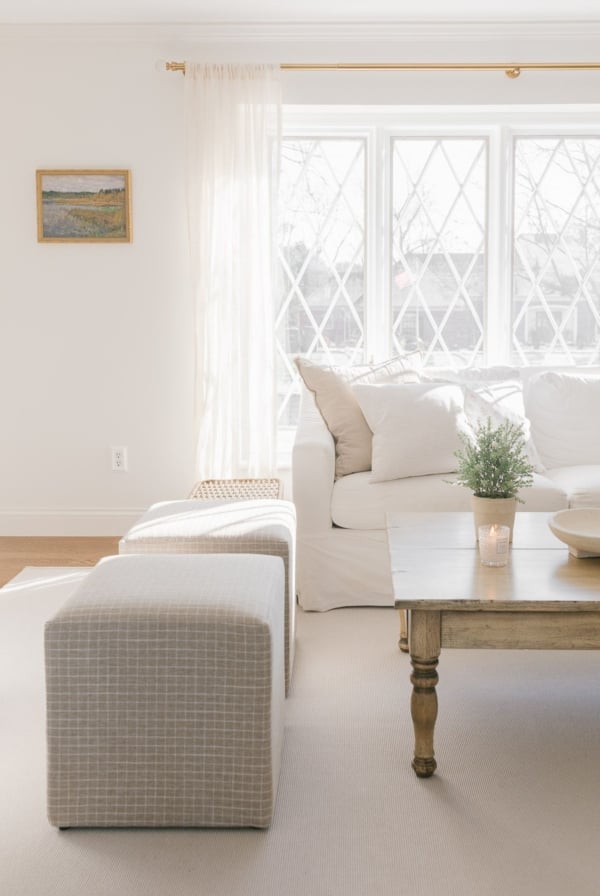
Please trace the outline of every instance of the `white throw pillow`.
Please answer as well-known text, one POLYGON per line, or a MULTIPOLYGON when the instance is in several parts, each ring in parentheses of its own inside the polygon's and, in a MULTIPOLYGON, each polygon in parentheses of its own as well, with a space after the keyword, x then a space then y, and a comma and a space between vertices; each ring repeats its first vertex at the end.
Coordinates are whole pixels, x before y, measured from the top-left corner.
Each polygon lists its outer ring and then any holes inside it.
POLYGON ((545 469, 532 438, 530 421, 525 417, 522 384, 513 380, 490 384, 473 383, 472 388, 464 386, 464 407, 469 424, 474 429, 490 420, 493 427, 497 427, 506 422, 521 427, 525 442, 525 456, 536 472, 543 473, 545 469))
POLYGON ((456 450, 461 447, 460 433, 472 434, 464 412, 462 390, 458 385, 420 383, 410 384, 357 385, 353 389, 367 422, 373 433, 371 482, 425 475, 454 472, 457 468, 456 450))
POLYGON ((525 456, 536 472, 543 473, 545 469, 531 435, 530 423, 525 414, 523 387, 520 369, 501 365, 481 368, 436 369, 421 372, 421 381, 455 383, 462 386, 465 398, 464 406, 469 425, 474 429, 490 420, 493 427, 497 427, 507 421, 522 428, 525 440, 525 456))
POLYGON ((315 395, 315 402, 326 425, 334 438, 336 455, 335 470, 336 478, 353 473, 371 470, 371 447, 372 435, 351 387, 357 383, 398 382, 416 382, 420 378, 414 368, 420 365, 420 354, 416 352, 406 356, 402 356, 374 365, 365 365, 357 367, 343 367, 321 366, 300 357, 295 358, 295 363, 305 385, 315 395))
POLYGON ((542 461, 547 468, 553 468, 600 463, 600 377, 561 373, 548 371, 540 374, 532 379, 526 392, 526 412, 530 421, 533 439, 542 461))

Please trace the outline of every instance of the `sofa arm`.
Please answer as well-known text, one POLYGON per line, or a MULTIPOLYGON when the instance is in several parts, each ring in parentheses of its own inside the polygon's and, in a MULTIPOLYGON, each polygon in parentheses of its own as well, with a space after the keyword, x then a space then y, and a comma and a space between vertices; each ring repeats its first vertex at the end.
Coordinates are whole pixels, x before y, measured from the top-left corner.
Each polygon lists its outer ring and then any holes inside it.
POLYGON ((333 439, 315 405, 313 396, 307 390, 303 390, 300 419, 292 451, 292 476, 293 498, 296 507, 298 536, 331 529, 332 525, 331 512, 331 500, 335 474, 335 448, 333 439))

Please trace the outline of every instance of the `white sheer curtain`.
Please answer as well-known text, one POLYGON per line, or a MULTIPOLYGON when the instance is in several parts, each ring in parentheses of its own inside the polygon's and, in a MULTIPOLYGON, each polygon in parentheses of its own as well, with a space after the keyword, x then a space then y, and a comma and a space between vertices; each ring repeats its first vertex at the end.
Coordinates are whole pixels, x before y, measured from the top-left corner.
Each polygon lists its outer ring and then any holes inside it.
POLYGON ((200 64, 185 62, 186 174, 190 245, 195 306, 196 362, 197 464, 199 478, 258 477, 273 476, 275 467, 275 395, 272 278, 272 213, 278 171, 281 110, 280 72, 278 65, 200 64))

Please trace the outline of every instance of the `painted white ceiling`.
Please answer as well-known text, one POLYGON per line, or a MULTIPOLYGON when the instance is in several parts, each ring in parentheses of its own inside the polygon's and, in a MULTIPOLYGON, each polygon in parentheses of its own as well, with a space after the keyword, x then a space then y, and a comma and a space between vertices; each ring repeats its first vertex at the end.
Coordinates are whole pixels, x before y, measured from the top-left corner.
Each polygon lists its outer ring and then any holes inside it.
POLYGON ((245 23, 374 22, 482 21, 596 21, 600 19, 600 0, 420 0, 416 3, 412 0, 0 0, 0 23, 23 24, 46 23, 119 23, 193 23, 236 22, 245 23))

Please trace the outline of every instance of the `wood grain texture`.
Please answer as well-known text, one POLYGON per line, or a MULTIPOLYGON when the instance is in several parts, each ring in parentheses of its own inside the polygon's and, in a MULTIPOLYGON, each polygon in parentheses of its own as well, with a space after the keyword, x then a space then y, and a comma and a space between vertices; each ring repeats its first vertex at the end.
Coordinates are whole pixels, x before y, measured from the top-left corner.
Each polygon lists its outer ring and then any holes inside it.
MULTIPOLYGON (((447 548, 476 549, 476 541, 472 512, 436 511, 397 512, 386 513, 386 520, 390 541, 408 547, 430 547, 435 545, 447 548)), ((517 510, 514 529, 514 546, 528 549, 553 548, 565 548, 550 529, 546 521, 554 514, 550 512, 529 512, 517 510)))
POLYGON ((486 613, 442 612, 442 647, 487 649, 600 649, 600 611, 589 612, 500 612, 486 613))
POLYGON ((436 610, 451 609, 459 603, 465 609, 495 608, 501 610, 515 608, 541 611, 553 608, 560 601, 565 611, 585 609, 586 604, 592 611, 600 598, 600 558, 577 559, 570 554, 568 548, 551 533, 547 523, 547 513, 522 513, 506 567, 483 567, 469 524, 470 514, 445 512, 437 515, 426 513, 397 513, 389 516, 388 538, 394 593, 397 609, 431 608, 436 610))
POLYGON ((438 709, 436 687, 438 680, 437 667, 441 648, 519 649, 600 649, 600 558, 575 559, 557 542, 549 545, 547 520, 544 514, 522 514, 524 541, 515 540, 506 567, 483 567, 476 547, 467 533, 468 515, 447 513, 437 515, 402 513, 391 515, 388 521, 388 537, 396 608, 409 611, 408 638, 412 667, 411 713, 415 737, 413 768, 418 777, 430 777, 436 769, 434 754, 434 732, 438 709))
POLYGON ((413 611, 411 618, 410 653, 413 670, 411 677, 413 688, 411 698, 411 715, 413 723, 415 738, 414 756, 412 766, 417 776, 425 778, 433 774, 437 766, 434 756, 433 740, 438 708, 436 688, 438 681, 437 668, 441 645, 440 641, 441 629, 439 613, 428 611, 413 611))
POLYGON ((0 540, 0 586, 5 584, 27 566, 93 566, 104 556, 112 555, 118 553, 118 544, 120 536, 96 537, 36 537, 2 536, 0 540))

